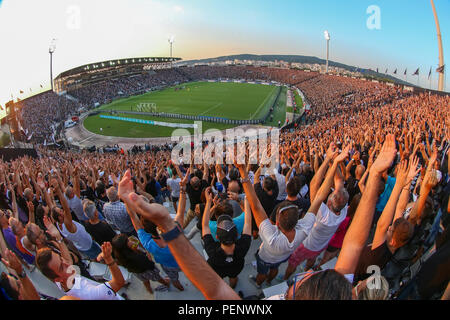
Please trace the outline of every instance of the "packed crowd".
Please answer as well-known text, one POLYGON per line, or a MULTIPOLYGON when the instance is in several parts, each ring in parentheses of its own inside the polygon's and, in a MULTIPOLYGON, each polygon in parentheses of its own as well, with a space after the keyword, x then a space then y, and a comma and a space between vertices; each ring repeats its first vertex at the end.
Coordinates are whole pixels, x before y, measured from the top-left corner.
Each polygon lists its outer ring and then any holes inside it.
POLYGON ((35 266, 64 292, 67 299, 122 299, 127 297, 117 292, 126 284, 122 268, 136 275, 150 292, 154 291, 150 281, 159 282, 158 290, 185 290, 179 280, 180 271, 209 299, 232 299, 249 298, 235 292, 238 281, 250 281, 258 290, 287 280, 289 288, 285 293, 265 298, 294 300, 317 299, 450 299, 449 194, 450 119, 448 112, 450 97, 425 94, 411 95, 393 87, 330 76, 307 78, 296 84, 312 103, 312 119, 308 125, 284 131, 280 134, 279 162, 273 167, 250 164, 249 159, 254 157, 247 149, 244 155, 246 162, 232 165, 180 163, 178 158, 172 160, 170 147, 137 149, 129 153, 77 153, 40 148, 38 160, 25 157, 9 162, 0 162, 0 222, 4 241, 1 248, 2 263, 8 271, 1 274, 1 295, 11 299, 45 299, 29 279, 25 270, 35 266), (252 241, 261 242, 256 255, 256 274, 245 280, 239 278, 252 241), (111 281, 101 282, 90 274, 89 266, 96 263, 106 265, 110 269, 111 281), (189 241, 200 233, 208 259, 204 258, 189 241), (173 218, 161 203, 171 201, 176 214, 173 218), (285 273, 277 274, 281 265, 286 266, 285 273), (74 265, 81 271, 74 278, 74 265), (325 267, 332 259, 335 267, 325 267))
POLYGON ((79 89, 70 92, 70 94, 78 99, 83 106, 92 107, 97 103, 100 105, 108 103, 115 99, 132 95, 139 93, 145 93, 146 90, 163 88, 164 87, 174 85, 187 80, 174 69, 163 69, 148 73, 121 77, 85 86, 79 89))
POLYGON ((57 125, 59 125, 61 121, 65 121, 69 115, 74 115, 78 114, 78 110, 81 106, 75 102, 53 92, 48 91, 19 102, 18 108, 20 111, 19 118, 24 129, 33 134, 32 139, 33 142, 43 144, 45 140, 48 143, 53 142, 53 137, 57 125))
POLYGON ((207 66, 196 66, 157 70, 130 76, 125 76, 87 85, 67 93, 75 99, 70 99, 64 95, 60 96, 50 91, 21 101, 19 106, 22 126, 32 135, 32 142, 39 144, 53 142, 56 127, 71 116, 79 115, 78 110, 88 110, 98 105, 102 105, 122 97, 144 93, 149 90, 154 90, 181 83, 193 81, 216 79, 242 79, 248 81, 262 80, 267 81, 275 81, 299 88, 314 107, 313 113, 308 120, 313 121, 334 115, 334 109, 348 109, 360 106, 371 107, 380 103, 386 103, 405 94, 395 87, 391 87, 380 83, 366 82, 356 79, 325 75, 321 75, 317 73, 291 69, 238 66, 215 67, 207 66))

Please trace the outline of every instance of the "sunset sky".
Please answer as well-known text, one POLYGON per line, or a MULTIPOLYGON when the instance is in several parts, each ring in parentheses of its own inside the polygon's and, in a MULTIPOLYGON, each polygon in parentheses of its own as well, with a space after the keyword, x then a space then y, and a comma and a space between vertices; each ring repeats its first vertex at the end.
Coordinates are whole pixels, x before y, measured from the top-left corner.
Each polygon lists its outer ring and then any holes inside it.
MULTIPOLYGON (((327 0, 304 1, 300 0, 284 1, 264 0, 226 1, 204 0, 127 0, 0 0, 0 106, 4 104, 12 95, 23 97, 34 94, 50 87, 48 46, 53 38, 57 39, 54 57, 54 77, 64 71, 87 63, 120 58, 152 56, 169 56, 168 37, 175 35, 174 55, 185 60, 244 53, 259 54, 295 54, 325 57, 326 43, 323 36, 324 30, 329 30, 331 35, 331 60, 361 67, 392 71, 397 67, 401 75, 408 68, 408 81, 417 84, 417 78, 410 75, 420 66, 420 85, 429 88, 428 73, 431 66, 433 71, 433 88, 437 86, 438 49, 435 25, 430 1, 383 0, 347 0, 343 1, 327 0), (365 12, 371 4, 380 7, 380 29, 369 29, 366 22, 371 15, 365 12), (19 96, 19 90, 26 92, 19 96)), ((450 63, 450 0, 435 0, 441 26, 446 64, 450 63)), ((446 81, 446 90, 450 92, 450 83, 446 81)))

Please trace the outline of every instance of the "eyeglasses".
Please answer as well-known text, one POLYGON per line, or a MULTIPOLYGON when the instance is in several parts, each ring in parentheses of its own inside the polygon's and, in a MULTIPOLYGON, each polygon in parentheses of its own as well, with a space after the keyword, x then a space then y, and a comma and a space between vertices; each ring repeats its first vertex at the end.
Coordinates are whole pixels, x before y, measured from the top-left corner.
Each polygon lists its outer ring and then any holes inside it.
MULTIPOLYGON (((314 275, 318 274, 326 270, 327 269, 323 270, 315 271, 310 270, 296 275, 294 277, 293 289, 292 300, 295 300, 295 294, 296 288, 301 286, 303 283, 314 275)), ((288 298, 290 287, 289 287, 284 296, 285 301, 286 300, 290 300, 288 298)))

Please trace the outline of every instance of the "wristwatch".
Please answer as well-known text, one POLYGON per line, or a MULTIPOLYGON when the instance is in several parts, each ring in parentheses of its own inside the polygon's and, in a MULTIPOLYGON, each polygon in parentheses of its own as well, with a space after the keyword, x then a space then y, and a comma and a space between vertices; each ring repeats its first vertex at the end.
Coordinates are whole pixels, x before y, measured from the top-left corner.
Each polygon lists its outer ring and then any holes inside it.
POLYGON ((175 222, 176 226, 171 230, 165 233, 160 232, 159 227, 158 230, 159 234, 162 239, 166 242, 169 242, 175 239, 181 234, 183 233, 183 230, 180 224, 176 221, 175 222))
POLYGON ((250 178, 248 177, 247 178, 243 178, 239 179, 241 180, 241 183, 250 182, 250 178))

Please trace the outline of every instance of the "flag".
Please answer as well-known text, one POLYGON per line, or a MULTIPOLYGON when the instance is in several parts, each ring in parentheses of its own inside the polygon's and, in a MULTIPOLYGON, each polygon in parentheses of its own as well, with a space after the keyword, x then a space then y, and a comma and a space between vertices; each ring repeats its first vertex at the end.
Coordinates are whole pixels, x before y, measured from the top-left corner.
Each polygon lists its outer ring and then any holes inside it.
POLYGON ((40 87, 43 88, 43 87, 41 83, 40 87))
POLYGON ((428 79, 430 79, 432 71, 432 69, 430 66, 430 70, 428 75, 428 79))
POLYGON ((22 94, 25 92, 21 90, 19 91, 21 95, 22 94))
POLYGON ((415 72, 415 73, 412 74, 415 75, 419 76, 419 69, 421 68, 418 68, 415 72))
POLYGON ((445 65, 443 65, 439 67, 436 69, 437 74, 438 73, 444 73, 445 65))
POLYGON ((407 69, 406 68, 404 74, 406 77, 407 73, 407 69))
POLYGON ((378 73, 379 72, 379 68, 377 68, 376 72, 378 73))
POLYGON ((388 69, 386 69, 385 74, 389 73, 388 72, 388 69))
POLYGON ((397 69, 395 69, 394 74, 397 74, 397 69))

